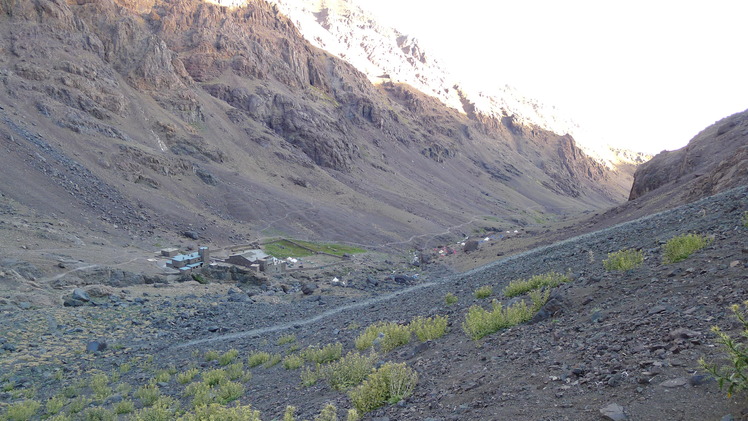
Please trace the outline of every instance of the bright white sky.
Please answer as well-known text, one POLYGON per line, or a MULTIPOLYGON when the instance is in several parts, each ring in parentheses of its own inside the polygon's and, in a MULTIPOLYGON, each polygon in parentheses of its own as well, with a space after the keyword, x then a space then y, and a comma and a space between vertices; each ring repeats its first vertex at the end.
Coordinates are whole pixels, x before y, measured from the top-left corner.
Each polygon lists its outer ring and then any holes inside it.
POLYGON ((651 153, 682 147, 701 130, 722 118, 748 108, 748 0, 677 1, 663 0, 592 1, 570 0, 461 0, 457 2, 432 0, 358 0, 361 6, 378 16, 382 22, 418 39, 427 51, 463 81, 490 92, 492 86, 510 85, 526 95, 557 107, 590 132, 605 134, 600 141, 651 153))

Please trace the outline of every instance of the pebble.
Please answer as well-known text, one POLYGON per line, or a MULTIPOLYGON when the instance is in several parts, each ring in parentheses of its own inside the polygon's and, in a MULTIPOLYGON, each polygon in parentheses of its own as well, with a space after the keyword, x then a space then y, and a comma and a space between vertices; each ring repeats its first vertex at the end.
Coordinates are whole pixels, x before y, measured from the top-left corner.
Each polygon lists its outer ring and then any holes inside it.
POLYGON ((615 403, 612 403, 602 408, 601 407, 600 412, 604 419, 615 421, 622 421, 628 419, 624 409, 622 406, 615 403))
POLYGON ((672 379, 664 381, 665 382, 660 383, 660 386, 667 388, 673 388, 683 386, 689 383, 688 379, 684 377, 680 377, 678 378, 672 379))

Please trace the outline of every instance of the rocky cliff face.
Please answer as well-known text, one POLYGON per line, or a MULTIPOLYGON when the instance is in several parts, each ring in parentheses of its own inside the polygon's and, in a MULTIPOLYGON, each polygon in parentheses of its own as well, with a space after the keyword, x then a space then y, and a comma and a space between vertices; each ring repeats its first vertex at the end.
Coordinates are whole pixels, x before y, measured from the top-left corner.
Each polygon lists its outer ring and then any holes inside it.
MULTIPOLYGON (((462 114, 412 87, 389 80, 376 86, 351 64, 309 44, 277 6, 258 0, 233 8, 197 0, 39 0, 31 2, 6 0, 0 3, 0 139, 8 153, 0 157, 5 176, 18 182, 3 186, 3 192, 39 210, 140 235, 196 229, 214 238, 254 238, 276 231, 301 236, 392 241, 425 232, 439 232, 486 214, 500 221, 530 221, 527 211, 556 214, 607 206, 626 197, 618 175, 586 156, 569 136, 560 136, 512 115, 462 114)), ((406 61, 429 62, 412 41, 398 40, 406 61)), ((475 106, 468 97, 458 97, 465 110, 475 106)), ((333 22, 320 14, 320 22, 333 22)))
POLYGON ((629 198, 633 200, 651 194, 674 194, 687 201, 693 201, 748 182, 748 110, 726 118, 705 129, 690 141, 687 146, 675 151, 666 151, 657 155, 650 161, 640 166, 634 176, 634 181, 629 198))
MULTIPOLYGON (((374 84, 391 82, 409 84, 424 93, 438 99, 444 104, 470 116, 494 119, 512 118, 519 125, 535 126, 560 134, 570 134, 578 138, 585 138, 584 130, 568 116, 563 116, 555 107, 524 95, 510 86, 497 81, 495 86, 469 87, 455 76, 427 51, 423 49, 418 40, 412 36, 381 24, 365 10, 365 3, 355 0, 269 0, 291 19, 310 43, 348 61, 365 74, 374 84)), ((580 144, 583 150, 599 162, 618 172, 630 182, 631 166, 638 164, 632 152, 618 153, 590 138, 580 144)), ((214 0, 222 3, 227 0, 214 0)))

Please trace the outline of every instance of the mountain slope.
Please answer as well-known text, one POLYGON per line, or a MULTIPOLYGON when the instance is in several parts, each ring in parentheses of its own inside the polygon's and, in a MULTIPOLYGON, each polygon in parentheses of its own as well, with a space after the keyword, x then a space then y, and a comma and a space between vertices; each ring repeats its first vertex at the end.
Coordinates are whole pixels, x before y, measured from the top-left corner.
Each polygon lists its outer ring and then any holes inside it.
POLYGON ((43 212, 128 238, 170 237, 190 229, 215 242, 233 242, 279 234, 347 241, 373 245, 409 240, 418 234, 445 232, 448 228, 469 224, 526 224, 538 213, 554 216, 608 206, 621 200, 627 190, 620 177, 586 156, 569 136, 560 136, 510 117, 470 119, 413 88, 391 82, 374 87, 355 67, 307 43, 291 22, 270 4, 256 0, 240 8, 228 8, 197 0, 83 1, 44 0, 0 3, 2 87, 0 94, 0 138, 7 153, 0 157, 3 173, 15 181, 1 188, 6 195, 43 212))

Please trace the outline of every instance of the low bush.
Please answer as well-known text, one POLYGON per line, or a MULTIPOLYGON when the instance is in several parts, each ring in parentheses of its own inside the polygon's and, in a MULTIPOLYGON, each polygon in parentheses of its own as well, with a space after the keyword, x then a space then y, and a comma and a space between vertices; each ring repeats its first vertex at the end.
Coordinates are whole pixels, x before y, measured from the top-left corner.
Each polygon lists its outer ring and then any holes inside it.
POLYGON ((215 369, 207 371, 202 374, 203 381, 210 386, 214 386, 224 381, 228 380, 227 372, 223 369, 215 369))
POLYGON ((117 419, 117 415, 113 412, 105 408, 99 407, 91 407, 82 412, 82 419, 86 421, 114 421, 117 419))
POLYGON ((295 421, 295 413, 297 408, 294 406, 289 406, 291 405, 287 406, 285 411, 284 414, 283 421, 295 421))
POLYGON ((388 403, 395 403, 407 397, 412 393, 417 383, 418 377, 416 372, 404 363, 396 363, 388 362, 368 376, 361 385, 349 391, 348 395, 352 402, 358 412, 363 413, 369 412, 382 406, 388 403))
POLYGON ((328 381, 333 389, 343 391, 359 384, 371 373, 377 358, 376 354, 372 353, 367 356, 359 354, 358 352, 352 351, 347 354, 341 359, 321 368, 322 374, 328 381))
POLYGON ((198 421, 213 420, 242 421, 261 421, 260 412, 252 409, 251 405, 231 407, 227 407, 213 402, 212 404, 201 406, 195 409, 193 413, 182 416, 178 421, 198 421))
POLYGON ((534 290, 530 294, 532 304, 528 305, 526 301, 520 301, 510 306, 504 307, 499 301, 494 301, 491 310, 486 310, 480 306, 476 305, 470 307, 464 321, 462 326, 467 335, 476 341, 487 335, 495 332, 530 320, 533 316, 547 301, 550 294, 550 290, 543 291, 539 290, 534 290))
POLYGON ((287 335, 281 336, 277 341, 277 345, 281 346, 286 344, 295 342, 297 337, 293 334, 289 334, 287 335))
POLYGON ((240 361, 229 365, 225 367, 226 374, 228 379, 233 381, 239 379, 244 382, 250 381, 251 377, 251 373, 244 370, 244 364, 240 361))
MULTIPOLYGON (((737 341, 718 327, 714 326, 712 330, 717 336, 717 341, 724 349, 727 354, 729 365, 719 366, 712 363, 707 363, 702 359, 699 361, 703 368, 717 379, 720 389, 727 388, 727 394, 729 398, 736 392, 744 390, 748 390, 748 345, 741 341, 737 341)), ((742 326, 742 336, 748 337, 748 301, 743 304, 744 308, 741 312, 740 306, 736 304, 731 307, 731 310, 742 326)))
POLYGON ((617 252, 609 253, 607 259, 603 260, 603 265, 606 270, 611 271, 627 271, 640 267, 644 259, 642 250, 629 249, 625 249, 617 252))
POLYGON ((105 399, 111 395, 112 391, 111 387, 109 387, 109 378, 106 374, 102 373, 98 373, 93 375, 90 380, 89 385, 93 394, 97 399, 101 400, 105 399))
POLYGON ((134 396, 140 400, 144 407, 148 407, 154 404, 161 396, 159 388, 154 384, 148 384, 139 388, 134 392, 134 396))
POLYGON ((235 349, 231 349, 218 357, 218 362, 220 366, 225 366, 230 364, 238 357, 239 351, 235 349))
POLYGON ((340 342, 333 344, 328 344, 322 347, 314 346, 307 347, 302 353, 304 359, 310 362, 318 364, 323 364, 335 361, 341 358, 343 346, 340 342))
POLYGON ((170 421, 176 419, 176 414, 180 404, 173 399, 165 396, 160 398, 150 407, 141 409, 135 413, 133 419, 136 421, 170 421))
POLYGON ((553 272, 547 272, 549 273, 534 276, 526 280, 515 280, 510 282, 504 289, 503 293, 505 297, 510 298, 535 290, 546 287, 548 288, 552 288, 571 280, 568 276, 553 272))
POLYGON ((41 406, 40 402, 33 400, 26 400, 11 405, 8 407, 4 415, 5 419, 12 421, 25 421, 32 418, 37 412, 41 406))
POLYGON ((447 293, 445 296, 445 304, 448 305, 452 305, 458 302, 458 297, 452 293, 447 293))
POLYGON ((272 367, 276 365, 281 362, 283 357, 279 354, 272 354, 268 360, 263 365, 263 367, 268 368, 272 367))
POLYGON ((371 325, 360 335, 354 341, 355 346, 360 352, 367 349, 378 343, 381 351, 386 353, 398 347, 409 343, 411 335, 410 329, 406 326, 400 325, 393 322, 379 322, 371 325))
POLYGON ((490 286, 486 285, 479 288, 474 291, 474 294, 475 298, 480 299, 484 299, 489 297, 493 292, 493 288, 490 286))
POLYGON ((419 340, 423 342, 439 338, 446 333, 448 322, 447 316, 435 316, 431 318, 419 317, 414 318, 409 325, 410 330, 414 333, 419 340))
POLYGON ((128 399, 123 400, 116 403, 113 410, 115 414, 125 414, 132 413, 135 409, 134 403, 128 399))
POLYGON ((305 368, 301 371, 300 375, 303 386, 308 387, 313 385, 320 379, 321 375, 321 367, 318 363, 316 370, 310 367, 305 368))
POLYGON ((210 350, 205 352, 204 359, 207 361, 212 361, 216 360, 220 357, 220 353, 214 350, 210 350))
POLYGON ((663 259, 666 264, 679 262, 688 258, 695 252, 705 247, 709 244, 710 240, 705 236, 697 234, 684 234, 668 240, 664 247, 664 255, 663 259))
POLYGON ((218 389, 216 393, 216 398, 219 404, 225 404, 233 401, 241 397, 245 389, 243 384, 226 380, 228 381, 224 381, 218 385, 218 389))
POLYGON ((192 381, 194 378, 198 373, 198 369, 196 368, 191 368, 181 373, 177 374, 177 382, 180 384, 186 384, 192 381))
POLYGON ((748 228, 748 211, 747 211, 743 213, 742 221, 743 227, 748 228))
POLYGON ((66 399, 61 396, 56 396, 47 400, 45 404, 45 410, 47 415, 55 415, 59 413, 64 407, 66 403, 66 399))
POLYGON ((314 419, 314 421, 338 421, 337 414, 337 407, 329 402, 314 419))
POLYGON ((283 365, 285 369, 290 370, 298 369, 303 365, 305 360, 302 356, 294 354, 295 355, 290 355, 286 356, 283 360, 283 365))
POLYGON ((255 352, 249 355, 248 359, 248 363, 249 367, 254 367, 258 366, 267 362, 271 357, 269 353, 259 351, 261 352, 255 352))

